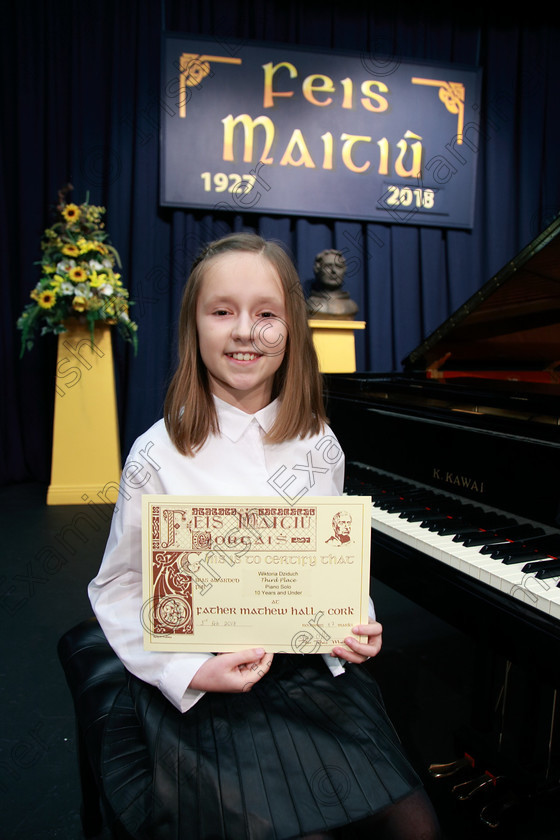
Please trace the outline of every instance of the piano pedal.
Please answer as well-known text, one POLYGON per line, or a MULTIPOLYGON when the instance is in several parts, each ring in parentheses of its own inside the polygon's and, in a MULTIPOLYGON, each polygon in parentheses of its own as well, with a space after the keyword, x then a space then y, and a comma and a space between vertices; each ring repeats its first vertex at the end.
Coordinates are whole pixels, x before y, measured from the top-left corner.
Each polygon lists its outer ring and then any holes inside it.
POLYGON ((482 809, 480 813, 480 819, 485 825, 492 829, 496 829, 500 827, 503 818, 509 810, 518 804, 518 799, 512 790, 507 790, 502 796, 486 804, 482 809))
POLYGON ((482 791, 496 786, 497 782, 504 777, 497 777, 488 771, 485 771, 484 774, 454 786, 451 791, 454 796, 461 802, 470 800, 473 796, 482 791))
POLYGON ((429 765, 428 771, 433 778, 443 778, 451 776, 455 774, 466 767, 474 768, 475 761, 469 754, 464 753, 463 757, 452 762, 441 764, 433 764, 429 765))

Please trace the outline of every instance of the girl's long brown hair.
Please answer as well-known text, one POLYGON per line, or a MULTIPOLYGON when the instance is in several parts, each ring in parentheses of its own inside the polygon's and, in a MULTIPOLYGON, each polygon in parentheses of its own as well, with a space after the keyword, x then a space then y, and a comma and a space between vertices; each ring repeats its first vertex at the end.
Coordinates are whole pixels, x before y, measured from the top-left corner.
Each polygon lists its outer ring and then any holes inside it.
POLYGON ((326 419, 323 401, 322 378, 308 325, 304 294, 294 265, 282 247, 277 243, 265 240, 254 234, 243 233, 229 235, 208 245, 194 263, 183 294, 179 323, 179 362, 166 396, 164 407, 165 424, 171 439, 181 453, 191 455, 205 443, 209 435, 219 433, 219 426, 206 369, 200 356, 196 323, 196 311, 199 292, 210 260, 232 251, 243 251, 258 254, 267 258, 277 272, 284 290, 288 336, 284 358, 274 377, 272 399, 280 397, 280 406, 276 420, 267 437, 268 442, 275 443, 320 432, 326 419))

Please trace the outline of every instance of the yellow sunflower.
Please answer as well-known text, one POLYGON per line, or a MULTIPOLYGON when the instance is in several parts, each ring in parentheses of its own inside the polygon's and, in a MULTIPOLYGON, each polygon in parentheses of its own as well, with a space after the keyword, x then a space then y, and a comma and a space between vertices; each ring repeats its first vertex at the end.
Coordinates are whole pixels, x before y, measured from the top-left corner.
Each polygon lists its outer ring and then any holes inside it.
POLYGON ((38 294, 37 298, 37 302, 40 307, 44 309, 49 309, 53 307, 56 301, 56 294, 52 291, 46 290, 38 294))
POLYGON ((80 208, 76 205, 71 203, 66 206, 62 212, 62 214, 67 222, 72 223, 78 221, 81 215, 80 208))
POLYGON ((75 244, 69 244, 62 247, 62 252, 64 255, 72 257, 80 255, 80 250, 75 244))
POLYGON ((73 282, 77 283, 85 281, 87 279, 87 275, 86 271, 82 268, 77 266, 68 271, 68 275, 73 282))

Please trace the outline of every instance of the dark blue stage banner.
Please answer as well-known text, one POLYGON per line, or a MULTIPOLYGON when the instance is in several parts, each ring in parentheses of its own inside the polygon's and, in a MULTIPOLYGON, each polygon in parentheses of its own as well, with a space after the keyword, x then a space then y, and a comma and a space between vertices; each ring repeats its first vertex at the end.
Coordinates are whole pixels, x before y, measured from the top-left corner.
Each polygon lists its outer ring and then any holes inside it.
POLYGON ((172 34, 163 35, 161 112, 161 204, 167 206, 360 220, 471 229, 473 223, 477 159, 481 140, 479 124, 480 70, 454 65, 422 64, 365 54, 329 53, 274 44, 236 43, 172 34))

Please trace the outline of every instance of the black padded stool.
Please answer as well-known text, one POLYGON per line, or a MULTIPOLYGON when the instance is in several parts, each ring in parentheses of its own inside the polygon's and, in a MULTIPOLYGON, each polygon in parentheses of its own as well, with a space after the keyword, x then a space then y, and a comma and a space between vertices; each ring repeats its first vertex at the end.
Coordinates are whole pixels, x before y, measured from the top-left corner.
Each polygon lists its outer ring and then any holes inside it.
POLYGON ((81 812, 82 829, 85 837, 92 838, 101 833, 105 823, 116 840, 144 840, 150 836, 148 829, 151 805, 152 774, 143 737, 128 691, 128 673, 113 651, 96 619, 92 618, 81 623, 66 633, 58 642, 58 653, 74 703, 76 719, 78 760, 82 799, 81 812), (110 756, 104 755, 104 734, 110 714, 117 718, 124 737, 116 743, 112 738, 110 756))

